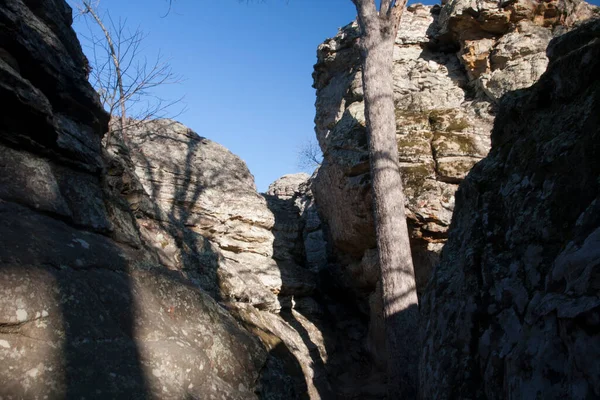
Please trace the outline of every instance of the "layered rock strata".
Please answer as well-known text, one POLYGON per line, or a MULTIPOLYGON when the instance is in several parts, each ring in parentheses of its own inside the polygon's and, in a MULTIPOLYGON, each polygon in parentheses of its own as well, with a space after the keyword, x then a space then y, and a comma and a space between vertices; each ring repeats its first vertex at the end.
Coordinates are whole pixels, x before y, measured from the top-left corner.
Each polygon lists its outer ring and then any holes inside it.
POLYGON ((508 93, 502 98, 492 134, 492 147, 488 156, 474 167, 457 192, 456 210, 439 266, 435 270, 421 303, 424 339, 420 370, 422 399, 508 398, 581 399, 600 398, 600 373, 598 369, 600 314, 600 100, 600 20, 596 20, 553 40, 546 52, 550 61, 548 69, 533 87, 508 93))
POLYGON ((127 146, 117 140, 105 151, 101 142, 109 121, 87 79, 88 66, 72 28, 72 10, 61 0, 30 2, 11 0, 0 6, 0 91, 5 109, 0 124, 0 357, 0 398, 166 398, 284 399, 327 396, 329 387, 323 329, 314 325, 321 306, 310 297, 316 288, 315 268, 306 268, 294 259, 283 263, 271 257, 278 252, 273 233, 278 224, 264 197, 256 193, 253 178, 242 161, 221 146, 200 136, 174 121, 164 120, 138 124, 130 130, 127 146))
MULTIPOLYGON (((580 1, 526 2, 520 1, 501 3, 454 0, 437 6, 412 5, 404 12, 395 45, 393 74, 399 158, 406 198, 406 209, 418 290, 421 294, 446 240, 455 202, 455 191, 471 168, 486 155, 490 147, 490 133, 500 98, 510 91, 528 87, 540 77, 547 65, 546 48, 552 37, 563 33, 576 24, 597 14, 597 8, 580 1)), ((357 42, 359 34, 357 23, 341 28, 338 35, 319 46, 313 76, 317 91, 315 127, 317 137, 325 158, 315 177, 312 190, 333 249, 331 268, 340 282, 369 304, 373 328, 379 308, 377 296, 373 294, 378 277, 375 259, 375 240, 361 75, 357 42)), ((381 338, 377 339, 380 329, 372 329, 371 347, 376 349, 381 338)))
MULTIPOLYGON (((267 349, 191 279, 162 262, 154 244, 148 242, 120 190, 136 183, 122 181, 119 188, 107 167, 111 155, 102 153, 101 139, 108 126, 108 118, 87 81, 87 64, 71 26, 71 9, 62 1, 26 2, 11 0, 0 6, 0 91, 5 109, 0 124, 0 339, 0 398, 222 398, 245 399, 255 397, 261 372, 269 356, 267 349)), ((196 269, 210 268, 210 261, 199 260, 196 269)))

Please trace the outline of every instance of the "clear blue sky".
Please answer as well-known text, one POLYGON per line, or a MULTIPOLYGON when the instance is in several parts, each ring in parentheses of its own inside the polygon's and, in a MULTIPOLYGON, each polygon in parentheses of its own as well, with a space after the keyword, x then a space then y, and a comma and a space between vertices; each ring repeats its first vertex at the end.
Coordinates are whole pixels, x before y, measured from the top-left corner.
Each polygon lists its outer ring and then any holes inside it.
MULTIPOLYGON (((255 177, 258 190, 265 191, 270 183, 284 174, 298 172, 297 161, 298 148, 314 136, 315 92, 312 86, 312 68, 316 60, 316 48, 325 39, 336 34, 338 28, 350 22, 356 15, 350 0, 277 0, 240 2, 236 0, 176 0, 168 17, 161 18, 169 8, 165 0, 100 0, 100 9, 109 10, 113 19, 124 16, 133 28, 140 26, 148 35, 144 46, 151 59, 158 49, 170 58, 173 71, 185 78, 184 84, 163 87, 162 96, 176 98, 184 94, 187 110, 176 118, 198 133, 225 146, 244 160, 255 177)), ((81 19, 76 19, 74 26, 76 31, 85 33, 87 28, 81 19)))
MULTIPOLYGON (((258 190, 265 191, 270 183, 284 174, 298 172, 297 157, 299 147, 314 137, 315 91, 311 86, 313 65, 316 61, 316 48, 325 39, 336 34, 338 28, 354 20, 355 10, 350 0, 274 0, 241 2, 237 0, 174 0, 171 12, 163 18, 168 9, 167 0, 100 0, 100 9, 109 10, 113 19, 126 18, 133 30, 138 26, 148 34, 144 47, 149 58, 154 58, 158 50, 170 58, 173 71, 185 78, 184 83, 160 88, 158 95, 174 99, 184 95, 187 110, 176 118, 198 133, 225 146, 244 160, 255 177, 258 190)), ((77 32, 86 32, 87 26, 77 18, 74 27, 77 32)))

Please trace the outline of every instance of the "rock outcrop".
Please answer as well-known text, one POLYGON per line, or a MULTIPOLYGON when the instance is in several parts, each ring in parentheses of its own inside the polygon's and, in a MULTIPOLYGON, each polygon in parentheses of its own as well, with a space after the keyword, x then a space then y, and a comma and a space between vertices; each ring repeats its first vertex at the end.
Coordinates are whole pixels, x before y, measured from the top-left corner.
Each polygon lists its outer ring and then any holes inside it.
POLYGON ((174 263, 172 267, 177 269, 186 268, 183 257, 173 257, 172 251, 177 252, 186 247, 191 249, 200 248, 196 242, 206 240, 214 245, 219 255, 213 280, 205 289, 226 299, 247 302, 258 308, 274 311, 280 309, 277 294, 309 294, 314 288, 314 279, 295 263, 278 263, 273 259, 274 245, 274 236, 271 231, 276 221, 264 198, 257 193, 252 176, 243 161, 220 145, 201 136, 175 121, 159 120, 141 124, 129 130, 131 155, 134 171, 155 209, 143 210, 150 219, 140 218, 140 223, 143 235, 152 243, 159 243, 162 237, 167 238, 171 236, 161 228, 170 227, 188 231, 199 239, 178 243, 175 237, 165 246, 164 263, 174 263))
POLYGON ((306 264, 306 268, 311 271, 317 273, 327 267, 327 245, 322 226, 310 187, 312 182, 307 174, 299 173, 297 174, 285 175, 271 184, 265 196, 271 210, 274 214, 276 223, 273 228, 275 239, 274 247, 275 251, 274 258, 281 261, 291 260, 299 264, 306 264))
MULTIPOLYGON (((371 355, 379 353, 377 326, 366 321, 379 310, 373 290, 377 281, 361 88, 356 49, 357 26, 348 26, 320 48, 316 70, 318 139, 325 153, 324 164, 313 177, 303 174, 283 176, 261 196, 245 163, 222 146, 169 119, 132 124, 126 145, 118 133, 106 149, 101 142, 110 122, 87 80, 89 68, 71 26, 71 10, 63 0, 6 0, 0 8, 0 92, 5 110, 0 122, 0 338, 0 398, 275 399, 382 398, 386 385, 364 345, 368 336, 371 355)), ((595 363, 598 307, 596 266, 598 262, 598 81, 598 22, 552 41, 550 69, 533 89, 506 92, 533 84, 545 67, 544 47, 550 38, 591 13, 583 2, 510 3, 501 7, 457 1, 438 7, 412 6, 405 15, 396 45, 395 68, 398 135, 419 284, 427 321, 422 368, 424 393, 441 398, 477 397, 521 393, 583 398, 580 393, 600 394, 595 363), (503 97, 493 136, 493 152, 473 170, 458 195, 458 210, 443 260, 426 291, 424 284, 445 240, 454 205, 454 191, 469 169, 487 153, 495 104, 503 97)))
POLYGON ((327 397, 331 392, 327 363, 330 346, 326 341, 325 309, 314 297, 318 272, 326 261, 320 225, 310 196, 296 187, 291 204, 283 204, 289 196, 276 190, 265 197, 258 194, 246 165, 228 150, 173 121, 162 120, 133 124, 125 146, 117 133, 107 151, 100 143, 110 121, 87 80, 88 66, 71 26, 71 9, 61 0, 49 0, 35 3, 12 0, 0 6, 0 93, 7 102, 0 125, 0 298, 0 398, 173 398, 283 399, 327 397), (286 234, 299 235, 300 241, 286 238, 286 234))
MULTIPOLYGON (((455 191, 470 169, 487 154, 490 147, 490 134, 499 99, 508 92, 530 86, 541 76, 547 65, 546 48, 552 37, 565 32, 573 25, 594 15, 594 7, 578 0, 541 2, 516 1, 504 3, 455 0, 433 7, 416 4, 408 7, 402 17, 394 51, 394 99, 396 106, 397 139, 406 200, 406 207, 418 290, 421 294, 446 240, 454 206, 455 191)), ((340 281, 371 305, 371 317, 378 312, 377 298, 373 296, 378 269, 374 260, 375 241, 365 123, 361 75, 357 44, 358 26, 355 22, 341 29, 337 35, 319 46, 313 79, 317 91, 315 129, 325 160, 315 176, 312 191, 333 249, 331 268, 335 269, 340 281)), ((376 340, 371 339, 371 346, 376 348, 376 340)))
POLYGON ((298 398, 307 394, 315 400, 332 392, 326 365, 333 344, 323 317, 325 311, 322 304, 314 298, 317 285, 317 273, 324 254, 315 238, 319 231, 320 225, 303 175, 284 177, 273 185, 267 194, 259 195, 256 191, 253 178, 244 162, 220 145, 171 120, 157 120, 136 124, 128 130, 129 146, 114 146, 111 150, 112 187, 119 191, 135 214, 142 240, 154 249, 161 263, 168 269, 178 271, 213 297, 250 332, 258 338, 269 354, 262 369, 261 395, 270 398, 298 398), (305 254, 313 254, 311 261, 307 263, 305 254))
POLYGON ((126 145, 117 132, 107 150, 100 143, 110 123, 87 79, 88 67, 71 26, 71 9, 61 0, 49 0, 35 3, 12 0, 0 7, 0 92, 7 101, 0 125, 0 276, 0 398, 173 398, 282 399, 334 397, 336 380, 352 381, 360 369, 347 367, 349 360, 364 358, 356 338, 364 337, 364 327, 347 306, 320 293, 318 276, 326 269, 327 259, 324 236, 306 175, 288 176, 275 183, 266 195, 257 194, 253 178, 243 161, 223 147, 168 119, 131 124, 126 145), (345 328, 338 333, 333 324, 345 328))
POLYGON ((312 365, 304 374, 312 377, 314 389, 308 384, 310 398, 375 399, 385 397, 385 384, 379 371, 372 368, 372 363, 364 345, 364 339, 368 334, 368 328, 357 307, 361 307, 339 282, 344 277, 336 275, 329 266, 331 250, 327 241, 326 226, 320 220, 311 190, 313 178, 304 173, 284 176, 270 185, 265 197, 275 216, 274 235, 274 258, 280 262, 296 262, 316 275, 315 295, 279 297, 282 305, 287 303, 292 309, 291 314, 284 310, 281 314, 287 323, 305 338, 303 346, 307 346, 312 352, 296 355, 302 365, 312 365))
POLYGON ((597 360, 600 353, 599 329, 600 311, 600 102, 600 20, 596 20, 553 40, 546 52, 550 61, 547 71, 533 87, 508 93, 502 98, 492 134, 491 153, 473 168, 457 192, 456 208, 447 244, 421 301, 424 339, 420 372, 422 399, 506 399, 585 399, 600 398, 600 372, 597 360))
MULTIPOLYGON (((87 65, 71 25, 71 9, 62 1, 27 2, 10 0, 0 6, 0 90, 4 108, 0 126, 0 352, 0 397, 7 398, 223 398, 246 399, 256 397, 262 370, 270 354, 259 340, 245 329, 192 279, 162 262, 157 250, 142 231, 149 228, 138 225, 120 189, 132 186, 131 196, 140 198, 134 182, 121 182, 120 188, 107 168, 110 156, 102 152, 101 139, 108 126, 108 119, 87 79, 87 65)), ((197 260, 196 269, 210 268, 210 260, 197 260)))

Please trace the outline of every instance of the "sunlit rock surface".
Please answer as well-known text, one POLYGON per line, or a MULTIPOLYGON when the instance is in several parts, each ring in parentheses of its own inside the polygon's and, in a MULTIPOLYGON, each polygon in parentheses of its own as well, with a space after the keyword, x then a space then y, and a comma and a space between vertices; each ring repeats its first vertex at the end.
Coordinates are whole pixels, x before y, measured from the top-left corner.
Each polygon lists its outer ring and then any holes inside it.
MULTIPOLYGON (((196 275, 189 275, 163 260, 177 258, 159 252, 174 244, 168 240, 153 242, 148 239, 160 229, 161 219, 137 221, 128 203, 139 205, 139 209, 152 208, 149 195, 132 174, 124 174, 126 163, 115 162, 111 154, 102 153, 101 140, 109 122, 86 78, 87 64, 71 27, 71 9, 62 1, 26 2, 11 0, 0 6, 0 87, 4 108, 0 126, 0 380, 0 398, 43 398, 221 398, 244 399, 256 397, 261 390, 260 376, 269 356, 268 350, 211 297, 194 277, 210 275, 216 258, 210 243, 195 235, 199 248, 193 269, 196 275)), ((173 251, 181 257, 187 250, 173 251)))
POLYGON ((264 197, 256 192, 253 178, 243 162, 223 147, 200 136, 174 121, 162 120, 137 125, 128 132, 128 147, 119 141, 106 152, 100 143, 109 121, 87 81, 87 64, 71 27, 71 10, 63 1, 45 1, 34 5, 12 0, 0 7, 0 91, 6 103, 0 126, 0 371, 0 398, 226 398, 230 399, 319 397, 329 386, 323 360, 318 368, 312 358, 327 358, 322 331, 312 322, 322 307, 310 296, 316 287, 314 268, 273 259, 275 217, 264 197))
MULTIPOLYGON (((73 32, 71 9, 61 0, 24 1, 8 0, 0 7, 0 91, 4 106, 0 129, 0 398, 275 399, 383 398, 386 384, 370 355, 381 352, 378 325, 366 322, 380 310, 373 289, 377 280, 360 75, 355 47, 356 27, 350 26, 320 48, 314 83, 318 89, 316 129, 326 160, 313 178, 303 174, 283 176, 264 195, 256 192, 253 178, 243 161, 228 150, 173 120, 162 120, 133 124, 126 145, 117 133, 114 144, 105 150, 101 142, 109 121, 87 79, 89 68, 73 32)), ((470 275, 440 267, 435 277, 448 305, 428 288, 422 304, 431 322, 422 365, 433 377, 423 393, 441 393, 446 383, 438 369, 448 360, 461 368, 447 375, 457 377, 480 369, 477 386, 461 386, 462 392, 500 396, 504 389, 534 393, 550 359, 542 357, 544 348, 562 361, 564 377, 543 388, 542 395, 578 398, 580 393, 598 394, 594 360, 597 299, 594 279, 596 210, 590 194, 596 190, 598 171, 583 168, 596 158, 594 142, 580 132, 597 125, 595 86, 596 45, 583 46, 598 34, 594 26, 569 39, 555 41, 550 53, 557 65, 549 75, 565 85, 549 88, 548 79, 537 89, 508 96, 493 138, 499 149, 489 157, 514 162, 517 178, 495 188, 510 173, 485 163, 472 179, 491 173, 496 179, 464 191, 466 205, 472 193, 496 193, 515 214, 519 203, 533 215, 518 221, 504 240, 515 247, 501 257, 518 257, 537 266, 528 277, 515 260, 517 281, 500 262, 493 278, 475 283, 470 275), (466 335, 483 350, 476 354, 457 345, 462 338, 447 319, 454 319, 450 305, 473 318, 472 305, 489 305, 485 319, 494 323, 466 335), (540 354, 533 373, 512 357, 504 367, 497 362, 507 354, 522 357, 526 345, 540 354), (552 165, 571 153, 568 180, 563 188, 552 165), (542 158, 550 187, 528 175, 542 158), (498 385, 503 369, 524 372, 506 388, 498 385), (531 187, 536 193, 541 183, 540 206, 521 199, 531 187), (570 114, 555 121, 559 99, 570 114), (558 206, 557 221, 541 214, 558 206), (521 249, 516 241, 532 239, 533 248, 521 249), (536 109, 543 109, 538 119, 528 120, 536 109), (568 66, 582 74, 565 75, 568 66), (542 136, 528 138, 528 128, 542 136), (516 150, 505 154, 514 141, 516 150)), ((405 14, 394 57, 398 131, 420 292, 445 240, 452 213, 456 186, 489 149, 489 132, 498 99, 508 91, 532 84, 544 69, 546 42, 592 11, 585 3, 535 3, 535 7, 514 2, 498 10, 484 2, 473 5, 447 4, 441 9, 413 5, 405 14), (461 36, 460 24, 468 26, 469 36, 461 36)), ((485 217, 466 221, 458 217, 456 236, 461 237, 485 217)), ((472 253, 467 252, 456 257, 459 266, 472 253)), ((463 241, 477 253, 478 242, 463 241)))
POLYGON ((351 308, 321 292, 318 276, 327 264, 324 236, 306 175, 289 176, 274 184, 268 194, 257 194, 253 177, 243 161, 223 147, 172 120, 128 121, 127 142, 116 132, 111 146, 105 150, 101 142, 109 121, 87 79, 88 67, 72 29, 71 10, 63 1, 25 2, 12 0, 0 7, 0 92, 7 101, 0 125, 0 376, 0 398, 63 398, 268 399, 333 398, 338 382, 350 382, 360 369, 347 366, 364 355, 358 340, 365 335, 351 308))

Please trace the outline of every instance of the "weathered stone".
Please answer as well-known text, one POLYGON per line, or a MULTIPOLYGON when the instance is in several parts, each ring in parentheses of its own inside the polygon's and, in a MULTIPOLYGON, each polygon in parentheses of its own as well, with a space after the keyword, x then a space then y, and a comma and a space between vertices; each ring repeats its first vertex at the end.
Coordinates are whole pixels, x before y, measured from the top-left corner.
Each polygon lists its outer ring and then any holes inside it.
POLYGON ((30 398, 45 396, 52 398, 78 397, 95 398, 146 398, 153 393, 161 393, 161 397, 170 398, 217 396, 244 399, 254 397, 253 388, 260 366, 266 358, 266 351, 207 295, 172 276, 156 270, 131 270, 127 275, 103 269, 76 271, 66 266, 59 268, 20 265, 3 265, 0 271, 0 283, 3 287, 0 316, 2 326, 0 356, 4 363, 2 395, 8 397, 30 398))
POLYGON ((600 86, 597 77, 600 72, 600 21, 595 20, 552 41, 548 50, 550 58, 548 69, 531 88, 508 93, 502 99, 492 135, 492 148, 489 155, 473 168, 457 193, 457 203, 448 241, 421 302, 424 337, 420 370, 422 398, 451 399, 478 398, 496 399, 511 398, 583 399, 600 397, 600 383, 596 358, 600 352, 597 331, 600 318, 597 271, 599 263, 600 199, 599 100, 600 86))
POLYGON ((64 156, 63 160, 96 172, 102 167, 99 153, 102 130, 109 118, 99 105, 98 96, 87 82, 86 61, 76 37, 71 30, 72 14, 71 8, 63 1, 46 0, 30 8, 27 3, 20 0, 8 0, 0 11, 0 40, 4 54, 0 63, 0 73, 3 83, 0 87, 7 104, 5 114, 14 117, 2 119, 3 139, 26 146, 33 146, 43 152, 55 151, 64 156), (12 119, 22 121, 18 124, 11 123, 12 119))
MULTIPOLYGON (((273 217, 264 199, 255 192, 253 180, 242 161, 218 145, 209 143, 210 152, 197 152, 207 157, 202 163, 187 157, 188 165, 203 167, 191 178, 185 175, 186 153, 177 154, 176 136, 163 138, 165 147, 155 153, 173 150, 170 160, 158 156, 161 176, 167 176, 161 188, 151 187, 141 163, 139 178, 127 148, 119 145, 103 152, 99 141, 108 127, 108 118, 86 78, 87 64, 71 27, 71 10, 63 0, 28 2, 11 0, 0 6, 0 91, 7 104, 0 125, 0 321, 0 398, 164 398, 168 399, 201 398, 251 399, 268 389, 258 384, 267 363, 281 377, 278 355, 269 357, 265 345, 240 325, 215 299, 227 296, 225 275, 230 272, 240 283, 235 294, 247 294, 251 303, 254 297, 269 307, 280 308, 276 292, 307 293, 314 288, 313 275, 288 270, 283 274, 271 258, 273 217), (187 226, 187 207, 196 197, 213 210, 193 213, 194 225, 187 226), (262 258, 230 260, 224 247, 262 258), (263 263, 263 271, 253 272, 253 266, 263 263), (282 285, 282 277, 288 274, 288 285, 282 285), (231 175, 218 175, 221 168, 231 175), (197 189, 205 190, 204 196, 198 196, 197 189)), ((187 133, 177 144, 204 146, 197 134, 187 133)), ((307 391, 295 393, 298 399, 307 391)), ((304 377, 302 369, 295 378, 304 377)))
MULTIPOLYGON (((492 1, 450 0, 439 6, 410 5, 403 14, 394 50, 393 78, 399 158, 406 200, 406 210, 419 294, 423 291, 447 237, 454 206, 454 194, 459 184, 490 148, 490 135, 498 101, 507 92, 531 86, 540 76, 547 66, 546 48, 551 38, 592 15, 593 6, 577 1, 539 3, 523 0, 502 4, 492 1)), ((362 95, 359 56, 356 37, 358 28, 355 23, 340 29, 338 35, 319 46, 313 79, 317 91, 315 131, 325 159, 313 180, 312 191, 332 248, 330 270, 340 284, 352 292, 372 321, 378 305, 370 263, 362 262, 375 247, 375 233, 371 207, 370 177, 362 95)), ((377 328, 371 327, 370 344, 375 353, 381 354, 374 342, 377 328)))

